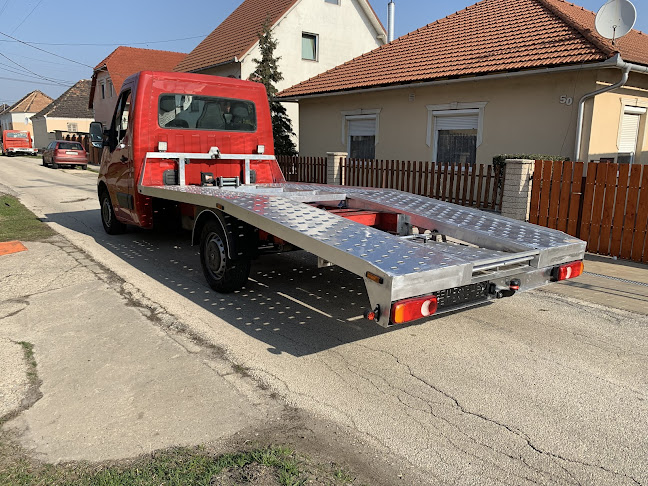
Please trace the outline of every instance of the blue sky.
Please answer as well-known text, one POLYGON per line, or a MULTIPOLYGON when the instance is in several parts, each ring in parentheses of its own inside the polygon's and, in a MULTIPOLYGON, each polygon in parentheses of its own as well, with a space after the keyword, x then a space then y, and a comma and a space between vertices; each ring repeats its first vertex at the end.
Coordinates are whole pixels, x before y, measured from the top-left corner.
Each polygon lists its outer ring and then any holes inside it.
MULTIPOLYGON (((216 0, 209 1, 183 0, 181 10, 177 1, 159 0, 154 3, 148 2, 117 0, 94 4, 82 2, 66 9, 53 0, 0 0, 0 32, 31 43, 40 50, 24 45, 0 34, 0 103, 13 103, 32 90, 39 89, 55 99, 77 80, 91 78, 92 68, 119 45, 185 52, 189 52, 243 1, 241 0, 216 0)), ((413 30, 475 3, 477 0, 394 0, 396 4, 396 36, 401 36, 413 30)), ((639 14, 635 28, 648 33, 648 0, 633 0, 639 14)), ((369 0, 385 26, 388 0, 369 0)), ((577 0, 577 4, 596 12, 606 0, 577 0)))

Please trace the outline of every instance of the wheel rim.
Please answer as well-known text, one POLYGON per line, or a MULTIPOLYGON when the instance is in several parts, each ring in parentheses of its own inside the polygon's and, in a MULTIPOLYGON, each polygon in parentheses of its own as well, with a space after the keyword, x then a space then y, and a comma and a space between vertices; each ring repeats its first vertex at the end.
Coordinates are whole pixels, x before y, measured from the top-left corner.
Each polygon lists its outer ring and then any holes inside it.
POLYGON ((108 197, 104 197, 102 207, 102 216, 104 223, 107 227, 111 227, 112 218, 112 214, 111 205, 109 200, 108 197))
POLYGON ((214 279, 219 280, 222 278, 225 272, 225 261, 226 263, 225 247, 221 237, 216 233, 209 233, 205 246, 205 260, 206 268, 214 279))

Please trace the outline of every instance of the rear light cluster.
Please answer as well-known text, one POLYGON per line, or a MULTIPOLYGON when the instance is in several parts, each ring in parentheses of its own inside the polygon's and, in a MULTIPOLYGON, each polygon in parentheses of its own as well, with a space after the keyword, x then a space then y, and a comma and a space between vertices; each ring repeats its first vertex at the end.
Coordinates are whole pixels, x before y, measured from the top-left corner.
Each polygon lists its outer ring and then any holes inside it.
POLYGON ((554 281, 560 281, 577 277, 582 274, 584 269, 584 265, 583 261, 577 261, 571 263, 565 264, 554 268, 552 275, 554 281))
POLYGON ((436 296, 426 296, 424 297, 420 297, 407 299, 397 302, 392 305, 390 319, 391 323, 396 324, 402 324, 433 315, 437 311, 438 303, 436 296))

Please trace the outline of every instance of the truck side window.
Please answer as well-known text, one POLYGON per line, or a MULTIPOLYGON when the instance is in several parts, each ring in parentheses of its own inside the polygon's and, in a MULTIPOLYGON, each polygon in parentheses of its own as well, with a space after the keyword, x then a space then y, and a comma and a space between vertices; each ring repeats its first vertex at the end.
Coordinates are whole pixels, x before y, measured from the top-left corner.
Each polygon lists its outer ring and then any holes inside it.
POLYGON ((117 146, 117 145, 123 141, 128 127, 131 102, 131 91, 129 90, 123 92, 120 97, 116 106, 115 112, 113 117, 109 134, 109 138, 110 150, 113 151, 117 146))

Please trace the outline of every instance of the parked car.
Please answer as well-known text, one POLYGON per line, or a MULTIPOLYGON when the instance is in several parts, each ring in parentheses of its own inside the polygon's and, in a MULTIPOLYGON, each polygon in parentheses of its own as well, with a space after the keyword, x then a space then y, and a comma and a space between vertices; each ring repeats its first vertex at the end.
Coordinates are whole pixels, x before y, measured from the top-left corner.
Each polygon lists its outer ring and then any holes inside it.
POLYGON ((87 153, 81 144, 77 142, 61 140, 57 140, 50 143, 43 151, 43 160, 42 164, 45 166, 50 166, 55 169, 61 166, 80 166, 83 170, 87 169, 88 158, 87 153))

